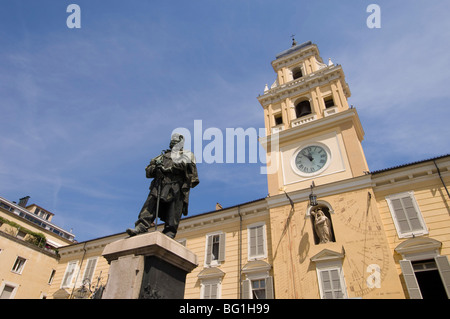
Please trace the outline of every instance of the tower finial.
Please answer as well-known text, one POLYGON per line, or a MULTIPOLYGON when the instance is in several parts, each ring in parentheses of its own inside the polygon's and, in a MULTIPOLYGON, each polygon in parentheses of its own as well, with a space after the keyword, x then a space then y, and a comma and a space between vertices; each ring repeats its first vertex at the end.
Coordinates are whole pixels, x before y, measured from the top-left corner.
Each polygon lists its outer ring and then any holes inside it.
POLYGON ((297 44, 297 42, 295 40, 295 35, 291 35, 292 41, 292 47, 296 46, 297 44))

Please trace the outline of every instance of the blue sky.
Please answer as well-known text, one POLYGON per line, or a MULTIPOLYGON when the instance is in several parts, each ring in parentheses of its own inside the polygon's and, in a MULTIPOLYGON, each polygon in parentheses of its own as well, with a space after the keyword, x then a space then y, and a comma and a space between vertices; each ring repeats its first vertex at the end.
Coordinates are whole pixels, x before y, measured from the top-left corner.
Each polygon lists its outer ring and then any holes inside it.
MULTIPOLYGON (((357 108, 365 133, 363 145, 370 169, 376 170, 450 153, 450 132, 448 121, 450 71, 450 26, 448 1, 228 1, 211 0, 199 1, 94 1, 17 0, 0 2, 0 196, 13 201, 29 194, 31 201, 55 213, 54 223, 74 233, 79 241, 122 232, 133 224, 148 192, 149 180, 145 178, 144 168, 152 158, 168 147, 171 131, 179 126, 193 130, 194 120, 202 120, 203 128, 260 128, 264 126, 262 109, 256 97, 263 93, 264 85, 273 83, 275 75, 270 63, 278 53, 290 47, 292 33, 299 43, 310 40, 318 45, 322 58, 342 65, 352 93, 349 103, 357 108), (73 2, 81 7, 81 29, 68 29, 66 7, 73 2), (373 2, 381 7, 381 29, 368 29, 366 7, 373 2)), ((259 173, 261 164, 202 164, 198 164, 200 183, 191 193, 189 213, 193 215, 214 210, 217 201, 225 207, 265 197, 267 193, 266 176, 259 173)))

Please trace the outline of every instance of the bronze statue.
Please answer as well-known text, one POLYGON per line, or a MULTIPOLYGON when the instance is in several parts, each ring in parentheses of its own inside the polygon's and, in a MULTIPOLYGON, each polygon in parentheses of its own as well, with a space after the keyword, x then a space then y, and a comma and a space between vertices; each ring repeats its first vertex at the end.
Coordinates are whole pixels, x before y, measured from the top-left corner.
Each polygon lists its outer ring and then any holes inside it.
POLYGON ((182 215, 187 215, 190 189, 199 184, 198 176, 194 154, 188 151, 183 151, 184 141, 184 137, 180 134, 176 133, 171 136, 170 149, 162 152, 162 154, 152 159, 146 169, 146 178, 153 178, 150 187, 150 192, 139 214, 138 219, 135 223, 135 228, 125 230, 131 236, 147 232, 149 228, 156 224, 158 217, 165 222, 163 232, 166 235, 171 238, 175 238, 180 220, 182 215))

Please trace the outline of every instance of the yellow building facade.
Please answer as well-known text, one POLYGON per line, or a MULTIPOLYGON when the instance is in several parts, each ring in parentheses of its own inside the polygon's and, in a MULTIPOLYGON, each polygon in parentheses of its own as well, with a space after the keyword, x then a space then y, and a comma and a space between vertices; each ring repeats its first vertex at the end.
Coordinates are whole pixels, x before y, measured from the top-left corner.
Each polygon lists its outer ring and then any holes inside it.
MULTIPOLYGON (((315 44, 309 42, 298 44, 294 42, 292 47, 278 54, 272 64, 277 79, 259 97, 267 135, 259 140, 267 152, 268 196, 251 202, 182 218, 176 240, 198 255, 198 266, 186 277, 185 298, 194 299, 321 299, 359 298, 366 299, 445 298, 450 297, 450 268, 448 258, 450 251, 450 196, 446 185, 450 184, 450 155, 373 172, 369 170, 361 143, 365 135, 356 109, 349 106, 347 100, 351 95, 342 67, 331 62, 324 63, 315 44)), ((77 298, 98 297, 108 281, 109 265, 102 255, 105 245, 128 236, 125 232, 59 248, 59 260, 48 293, 49 298, 77 298)))
MULTIPOLYGON (((22 202, 17 204, 0 197, 0 299, 43 299, 48 298, 50 288, 53 282, 59 262, 57 248, 69 245, 74 241, 74 236, 70 233, 53 224, 51 220, 54 214, 34 204, 25 207, 22 202)), ((27 197, 21 200, 27 201, 27 197)))

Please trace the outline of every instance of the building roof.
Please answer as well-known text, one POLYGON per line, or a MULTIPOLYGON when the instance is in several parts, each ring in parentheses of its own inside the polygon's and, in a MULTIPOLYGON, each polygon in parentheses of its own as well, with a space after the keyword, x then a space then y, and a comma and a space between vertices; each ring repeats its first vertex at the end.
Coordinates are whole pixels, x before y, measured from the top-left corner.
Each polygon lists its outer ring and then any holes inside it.
POLYGON ((11 202, 0 196, 0 207, 19 217, 32 223, 39 228, 51 232, 55 237, 60 238, 65 240, 74 241, 75 235, 68 231, 67 231, 60 227, 45 219, 44 219, 25 208, 13 202, 11 202))
POLYGON ((276 54, 276 59, 278 59, 282 57, 290 54, 291 53, 301 49, 308 46, 312 44, 311 40, 306 42, 303 42, 305 43, 295 45, 288 49, 283 51, 277 55, 276 54))
POLYGON ((436 160, 450 156, 450 154, 445 154, 447 155, 443 155, 432 158, 427 159, 413 162, 396 166, 395 166, 388 168, 372 171, 369 173, 373 175, 396 169, 397 169, 414 165, 436 160))

